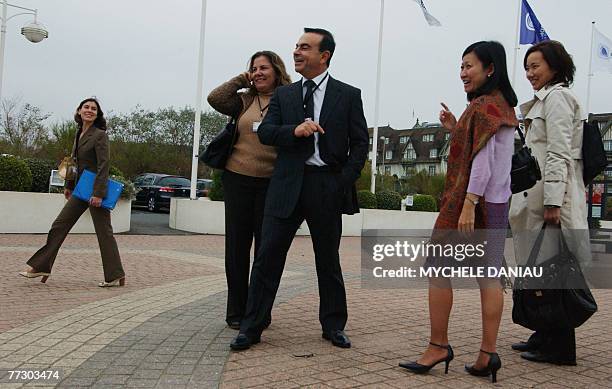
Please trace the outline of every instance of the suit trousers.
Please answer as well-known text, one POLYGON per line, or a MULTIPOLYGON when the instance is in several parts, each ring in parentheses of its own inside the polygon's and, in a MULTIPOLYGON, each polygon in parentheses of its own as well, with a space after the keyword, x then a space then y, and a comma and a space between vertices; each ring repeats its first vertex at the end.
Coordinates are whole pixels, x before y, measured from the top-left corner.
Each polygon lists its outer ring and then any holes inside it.
POLYGON ((539 330, 533 333, 529 339, 528 343, 534 344, 541 353, 563 360, 576 361, 576 352, 575 329, 571 328, 569 329, 561 329, 539 330))
POLYGON ((113 233, 111 222, 110 210, 104 208, 92 207, 86 202, 71 196, 64 206, 62 210, 53 223, 48 235, 46 244, 33 255, 26 263, 36 270, 42 272, 51 272, 55 260, 59 250, 68 233, 84 212, 89 208, 97 237, 101 254, 105 281, 109 282, 125 276, 122 266, 119 251, 113 233))
POLYGON ((232 322, 241 321, 245 313, 247 301, 251 251, 253 240, 255 241, 255 254, 257 252, 261 243, 261 232, 266 194, 270 178, 262 178, 243 175, 226 170, 222 176, 224 191, 225 215, 225 269, 228 288, 228 294, 226 314, 226 321, 229 325, 232 322))
POLYGON ((246 315, 241 324, 241 332, 251 336, 260 335, 265 326, 266 316, 271 310, 278 290, 286 259, 287 254, 297 230, 304 220, 308 223, 314 251, 320 301, 319 320, 324 332, 344 329, 347 319, 347 311, 346 296, 339 255, 339 247, 342 230, 341 206, 343 199, 343 191, 340 174, 323 169, 318 170, 308 168, 304 174, 298 203, 290 216, 286 218, 277 217, 265 212, 262 229, 262 243, 255 260, 251 274, 246 315))

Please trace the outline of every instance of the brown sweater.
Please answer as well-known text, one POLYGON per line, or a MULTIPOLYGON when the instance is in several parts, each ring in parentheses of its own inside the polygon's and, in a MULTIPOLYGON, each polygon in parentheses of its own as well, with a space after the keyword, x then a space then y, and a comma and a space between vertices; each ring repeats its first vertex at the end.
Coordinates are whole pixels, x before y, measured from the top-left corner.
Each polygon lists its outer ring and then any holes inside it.
MULTIPOLYGON (((213 108, 221 113, 231 116, 238 117, 237 127, 239 134, 237 141, 226 165, 227 170, 240 174, 253 177, 271 177, 276 159, 276 152, 274 147, 261 144, 258 138, 257 133, 253 131, 253 123, 262 121, 267 111, 265 109, 261 117, 257 97, 249 93, 241 94, 236 93, 240 89, 248 87, 248 83, 244 75, 239 75, 213 90, 208 97, 208 102, 213 108)), ((262 108, 268 105, 271 95, 259 95, 262 108)))

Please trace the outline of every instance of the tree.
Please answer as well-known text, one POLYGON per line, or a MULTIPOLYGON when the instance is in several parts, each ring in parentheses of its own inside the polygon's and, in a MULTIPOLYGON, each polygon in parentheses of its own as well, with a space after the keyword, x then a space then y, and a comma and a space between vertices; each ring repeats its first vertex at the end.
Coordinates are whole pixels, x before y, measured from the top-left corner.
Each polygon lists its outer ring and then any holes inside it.
POLYGON ((408 192, 411 193, 426 194, 434 197, 439 205, 444 188, 445 182, 445 175, 441 174, 431 176, 424 170, 422 170, 417 173, 409 177, 407 181, 408 185, 408 192))
POLYGON ((77 126, 75 120, 66 120, 62 122, 57 122, 51 125, 50 130, 51 135, 45 141, 42 146, 40 154, 44 158, 53 160, 58 162, 66 156, 72 155, 71 154, 77 130, 77 126))
POLYGON ((356 188, 358 191, 361 190, 367 190, 369 191, 371 187, 371 161, 367 160, 361 172, 359 177, 356 182, 356 188))
POLYGON ((27 156, 31 155, 37 151, 46 139, 48 134, 43 123, 50 115, 43 113, 41 109, 28 103, 22 105, 20 99, 7 99, 2 101, 0 109, 0 137, 5 144, 9 153, 20 156, 27 156))
MULTIPOLYGON (((130 177, 140 173, 148 171, 189 176, 191 171, 192 155, 193 129, 195 110, 191 107, 177 108, 171 107, 161 108, 156 111, 149 111, 137 106, 131 113, 108 116, 109 136, 111 140, 111 159, 113 163, 130 177)), ((225 116, 215 112, 204 112, 201 117, 201 145, 207 144, 225 124, 227 120, 225 116)), ((199 166, 199 176, 209 176, 211 171, 207 167, 199 166)))

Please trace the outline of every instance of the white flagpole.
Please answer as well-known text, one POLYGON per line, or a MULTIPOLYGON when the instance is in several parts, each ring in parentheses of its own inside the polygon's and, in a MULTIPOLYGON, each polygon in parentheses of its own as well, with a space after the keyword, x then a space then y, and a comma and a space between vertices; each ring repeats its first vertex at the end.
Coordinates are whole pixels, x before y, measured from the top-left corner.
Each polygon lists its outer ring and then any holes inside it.
POLYGON ((205 42, 205 32, 207 0, 202 0, 200 39, 200 44, 198 54, 198 69, 196 89, 196 100, 194 126, 192 160, 190 199, 195 201, 197 198, 197 180, 199 156, 199 151, 201 123, 201 117, 203 93, 203 66, 205 42))
POLYGON ((590 50, 589 68, 587 84, 587 88, 586 111, 586 117, 588 121, 590 106, 590 100, 591 80, 593 76, 592 69, 593 46, 594 42, 594 31, 595 21, 592 21, 592 32, 590 50))
POLYGON ((515 86, 516 78, 516 72, 517 60, 519 55, 520 47, 520 29, 522 5, 522 0, 518 0, 518 11, 516 21, 516 29, 515 33, 516 43, 514 56, 513 63, 511 83, 512 87, 516 90, 516 84, 515 86))
MULTIPOLYGON (((371 170, 371 192, 375 194, 375 187, 377 170, 376 165, 377 155, 379 108, 380 102, 381 67, 382 61, 383 30, 384 12, 384 0, 381 0, 380 12, 379 31, 378 53, 377 72, 375 100, 374 126, 373 131, 372 157, 371 170)), ((384 162, 385 155, 383 155, 382 157, 384 162)))

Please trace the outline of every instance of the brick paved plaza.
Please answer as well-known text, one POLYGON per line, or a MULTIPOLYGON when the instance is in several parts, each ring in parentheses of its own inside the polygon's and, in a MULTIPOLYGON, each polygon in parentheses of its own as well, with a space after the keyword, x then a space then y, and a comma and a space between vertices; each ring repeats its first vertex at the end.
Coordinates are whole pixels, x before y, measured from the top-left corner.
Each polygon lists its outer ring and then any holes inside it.
MULTIPOLYGON (((429 387, 467 388, 492 385, 484 378, 473 377, 464 372, 463 364, 475 360, 480 338, 480 302, 477 290, 457 290, 450 325, 450 340, 456 355, 447 376, 439 366, 428 375, 415 376, 398 367, 398 362, 416 359, 428 341, 427 290, 404 289, 372 290, 360 288, 360 242, 358 238, 344 238, 340 249, 347 288, 349 313, 347 332, 354 345, 349 349, 338 349, 322 339, 318 319, 318 297, 310 238, 296 238, 291 250, 270 328, 263 333, 262 343, 242 353, 230 353, 228 345, 237 332, 226 328, 224 320, 226 288, 223 266, 223 236, 117 236, 127 276, 127 287, 98 289, 97 284, 103 277, 95 235, 68 236, 47 284, 17 276, 26 259, 44 243, 46 235, 0 235, 0 371, 31 369, 39 370, 60 369, 62 374, 60 384, 47 382, 47 386, 67 387, 220 388, 257 387, 276 388, 321 387, 341 388, 350 387, 388 388, 429 387)), ((612 387, 611 290, 596 290, 600 311, 577 332, 578 367, 564 367, 526 362, 510 349, 510 344, 525 338, 529 332, 511 323, 511 294, 507 294, 498 347, 503 366, 499 373, 497 386, 512 388, 529 387, 545 388, 612 387)), ((25 384, 1 379, 0 388, 15 388, 44 385, 44 380, 25 384)))

